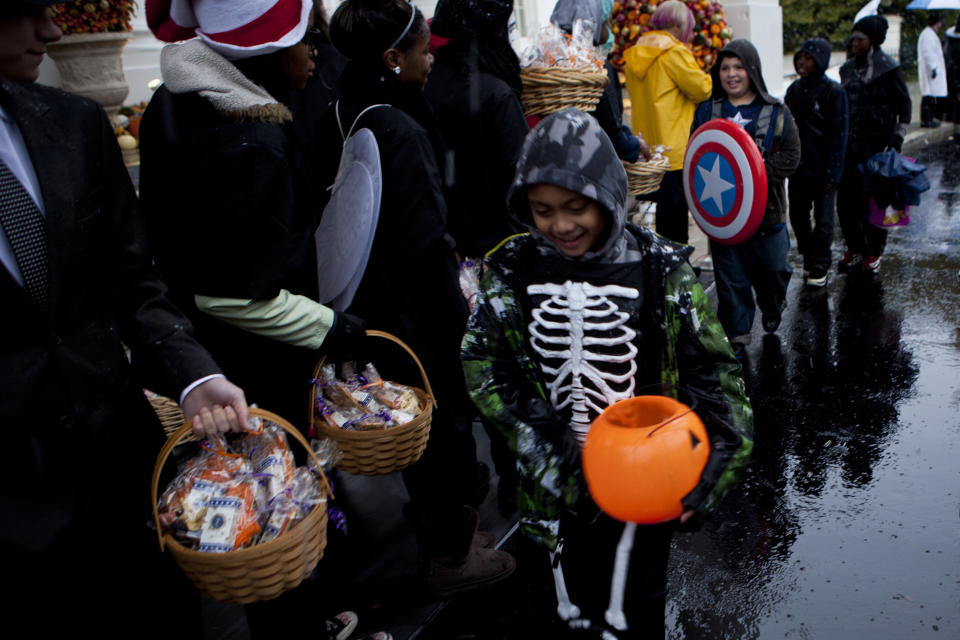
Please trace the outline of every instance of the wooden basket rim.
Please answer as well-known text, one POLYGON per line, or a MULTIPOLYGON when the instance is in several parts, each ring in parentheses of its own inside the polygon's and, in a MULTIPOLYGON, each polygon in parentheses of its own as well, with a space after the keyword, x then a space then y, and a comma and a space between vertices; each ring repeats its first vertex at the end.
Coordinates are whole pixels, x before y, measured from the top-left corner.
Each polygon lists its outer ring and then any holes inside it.
POLYGON ((627 173, 640 174, 659 173, 669 171, 671 167, 670 160, 664 156, 659 159, 652 159, 648 161, 629 162, 623 161, 624 167, 627 173))
MULTIPOLYGON (((187 436, 192 432, 192 419, 186 422, 174 433, 170 435, 161 450, 155 463, 151 487, 151 496, 154 519, 159 543, 161 551, 165 550, 165 537, 175 542, 171 536, 164 534, 160 525, 157 501, 158 486, 160 474, 170 454, 177 445, 188 440, 187 436)), ((328 499, 333 497, 329 482, 315 453, 299 430, 282 417, 272 412, 254 407, 248 407, 249 414, 268 420, 284 429, 288 434, 293 436, 311 457, 322 480, 322 487, 328 499)), ((230 554, 241 553, 262 547, 267 548, 275 542, 283 539, 282 536, 265 544, 228 552, 230 554)), ((224 557, 224 554, 212 554, 198 551, 197 554, 201 554, 205 557, 224 557)), ((307 519, 322 505, 317 504, 307 519)), ((178 544, 185 551, 192 551, 178 544)))

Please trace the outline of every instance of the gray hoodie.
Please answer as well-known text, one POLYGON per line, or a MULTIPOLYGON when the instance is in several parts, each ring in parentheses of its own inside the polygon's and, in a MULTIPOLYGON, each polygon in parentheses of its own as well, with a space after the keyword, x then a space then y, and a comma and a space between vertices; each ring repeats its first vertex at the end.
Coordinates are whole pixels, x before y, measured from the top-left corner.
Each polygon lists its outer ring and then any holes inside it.
POLYGON ((564 188, 596 201, 609 216, 608 233, 600 250, 588 252, 576 260, 609 263, 615 263, 638 259, 637 244, 633 235, 625 232, 627 191, 627 179, 625 170, 609 138, 593 117, 577 109, 566 108, 543 119, 526 137, 517 165, 516 175, 507 196, 511 216, 532 234, 541 250, 557 255, 565 255, 535 228, 527 197, 527 188, 537 184, 550 184, 564 188))
POLYGON ((713 98, 698 106, 691 132, 710 118, 710 105, 713 100, 723 100, 727 97, 719 78, 719 70, 724 57, 732 56, 740 59, 746 69, 754 89, 764 103, 778 106, 784 116, 782 132, 769 153, 763 152, 768 184, 767 206, 763 222, 767 224, 778 224, 785 223, 787 212, 787 206, 784 183, 785 179, 794 173, 799 164, 801 150, 798 130, 789 109, 778 99, 769 94, 762 76, 759 53, 752 43, 744 39, 734 39, 720 50, 711 71, 713 83, 713 98))

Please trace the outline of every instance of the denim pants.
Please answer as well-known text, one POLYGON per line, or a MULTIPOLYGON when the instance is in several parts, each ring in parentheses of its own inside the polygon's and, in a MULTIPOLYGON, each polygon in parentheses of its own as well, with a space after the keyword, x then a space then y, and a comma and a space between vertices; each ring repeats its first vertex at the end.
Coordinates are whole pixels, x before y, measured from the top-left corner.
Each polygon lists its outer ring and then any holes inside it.
POLYGON ((785 224, 761 225, 757 232, 746 242, 735 245, 724 245, 710 240, 710 248, 714 266, 718 300, 718 317, 729 339, 745 337, 741 342, 748 342, 757 306, 765 316, 778 314, 785 306, 786 292, 792 269, 787 260, 789 245, 789 234, 785 224))

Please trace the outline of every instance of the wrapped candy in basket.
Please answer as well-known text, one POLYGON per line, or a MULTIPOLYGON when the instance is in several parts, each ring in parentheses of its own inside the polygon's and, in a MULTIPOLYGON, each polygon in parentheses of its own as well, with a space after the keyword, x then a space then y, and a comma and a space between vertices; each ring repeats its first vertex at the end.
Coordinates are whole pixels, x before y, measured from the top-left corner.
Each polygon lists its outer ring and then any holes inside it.
POLYGON ((153 514, 161 550, 169 550, 186 575, 202 594, 220 601, 245 604, 274 598, 301 583, 316 567, 326 545, 327 499, 333 497, 320 460, 301 433, 283 418, 266 410, 249 408, 253 430, 228 441, 223 437, 192 444, 192 424, 187 422, 168 438, 155 463, 152 485, 153 514), (161 473, 175 447, 185 443, 198 451, 182 465, 177 475, 158 499, 158 486, 161 473), (313 465, 297 468, 286 437, 293 437, 307 452, 313 465))
POLYGON ((414 352, 400 339, 386 332, 370 330, 367 335, 391 341, 403 348, 416 364, 422 377, 424 388, 408 387, 381 380, 375 368, 369 366, 357 375, 348 373, 346 379, 336 378, 333 364, 321 359, 316 366, 311 397, 311 426, 318 436, 336 441, 342 451, 342 457, 336 466, 341 470, 358 475, 373 476, 399 471, 416 462, 422 454, 428 441, 433 408, 437 405, 424 368, 414 352))

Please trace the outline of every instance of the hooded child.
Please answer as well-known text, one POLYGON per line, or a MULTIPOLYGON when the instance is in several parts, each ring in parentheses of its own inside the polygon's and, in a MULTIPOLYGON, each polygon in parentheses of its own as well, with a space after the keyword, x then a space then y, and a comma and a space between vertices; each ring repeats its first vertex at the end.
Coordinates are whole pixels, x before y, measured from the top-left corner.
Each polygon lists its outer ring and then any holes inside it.
POLYGON ((821 38, 810 38, 794 56, 794 66, 799 76, 787 89, 785 100, 798 126, 801 143, 801 163, 789 182, 789 209, 790 219, 797 242, 797 249, 803 260, 804 284, 811 287, 825 287, 830 266, 837 188, 842 176, 847 139, 848 111, 846 95, 839 83, 824 75, 829 65, 831 51, 829 42, 821 38), (813 224, 811 228, 811 207, 813 215, 813 224))
POLYGON ((718 315, 738 357, 742 358, 749 343, 756 310, 760 308, 764 330, 771 334, 778 329, 786 302, 786 292, 792 269, 788 261, 789 233, 786 227, 785 179, 795 171, 800 161, 800 138, 790 110, 780 101, 768 93, 762 75, 759 55, 753 44, 744 39, 736 39, 720 50, 711 71, 713 82, 713 97, 697 106, 691 132, 713 118, 726 118, 740 125, 752 136, 764 159, 767 181, 767 201, 763 220, 753 237, 738 245, 725 245, 710 240, 718 297, 718 315))
POLYGON ((847 94, 849 109, 849 130, 843 177, 837 195, 837 214, 847 250, 838 262, 838 272, 879 272, 881 256, 885 248, 888 231, 868 222, 869 199, 864 190, 864 179, 859 169, 872 155, 889 148, 899 152, 911 117, 912 103, 901 67, 881 49, 888 27, 887 20, 878 14, 863 18, 854 25, 848 42, 853 56, 840 67, 841 85, 847 94))
POLYGON ((516 457, 521 479, 517 496, 521 530, 539 549, 540 558, 553 566, 555 606, 563 627, 601 631, 617 638, 663 637, 666 568, 670 541, 676 522, 647 526, 626 525, 601 513, 586 491, 578 454, 589 425, 612 402, 655 391, 697 397, 698 411, 710 434, 712 453, 698 485, 683 499, 684 519, 710 512, 734 481, 752 449, 752 410, 745 394, 741 370, 720 325, 687 260, 691 249, 626 223, 627 177, 611 142, 593 117, 570 107, 543 119, 525 140, 509 199, 511 215, 528 232, 511 238, 487 256, 479 294, 462 345, 462 357, 470 394, 483 416, 504 433, 516 457), (614 572, 618 549, 623 564, 614 572))

